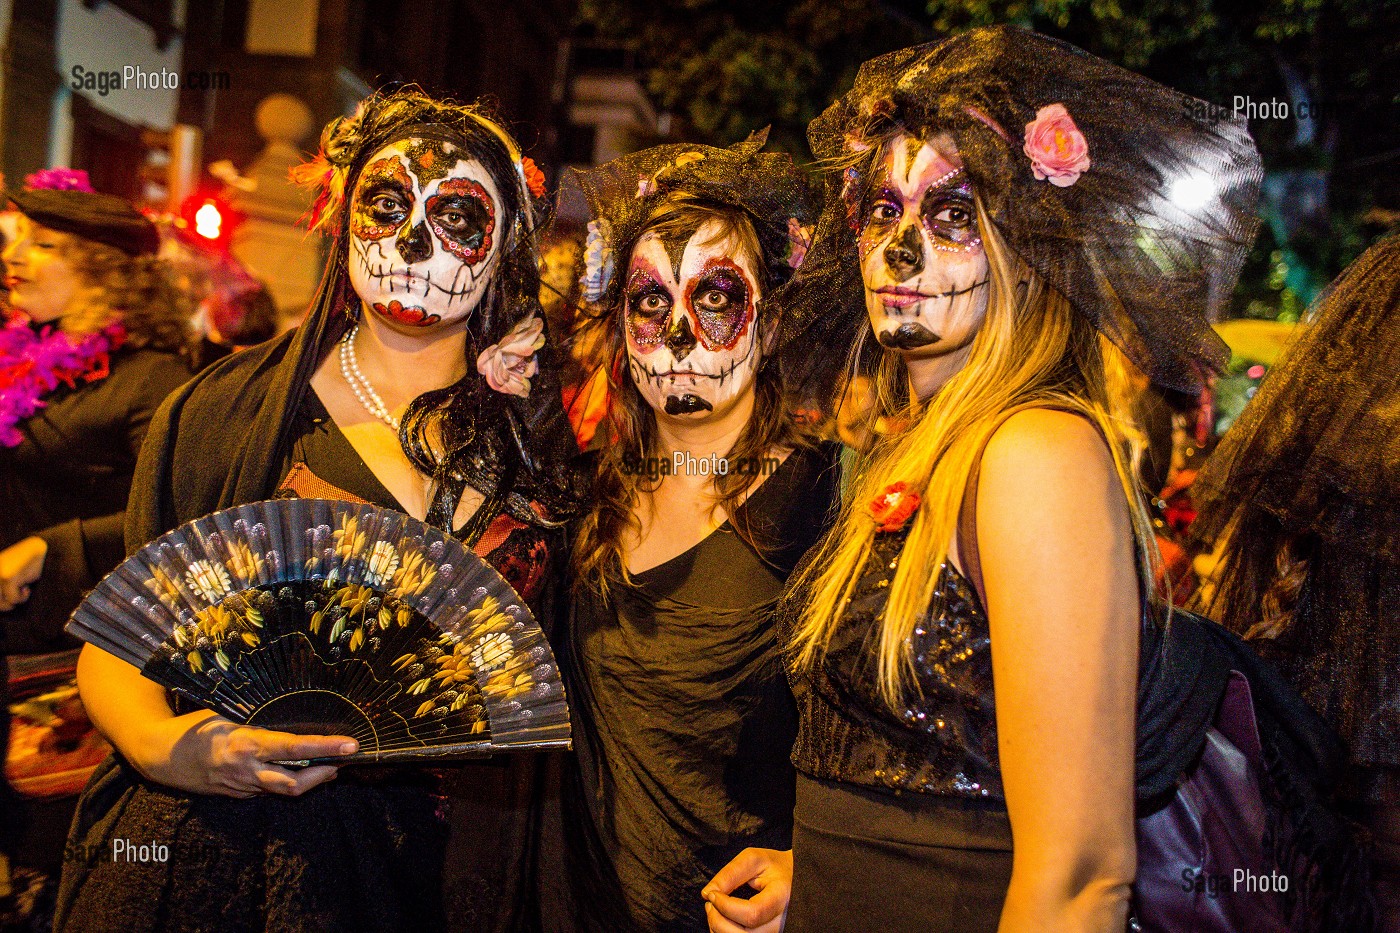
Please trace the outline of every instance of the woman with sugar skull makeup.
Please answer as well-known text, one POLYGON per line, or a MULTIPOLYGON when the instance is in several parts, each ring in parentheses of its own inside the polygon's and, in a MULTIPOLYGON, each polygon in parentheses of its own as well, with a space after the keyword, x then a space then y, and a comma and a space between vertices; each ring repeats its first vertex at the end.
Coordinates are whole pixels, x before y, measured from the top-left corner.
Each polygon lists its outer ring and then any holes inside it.
MULTIPOLYGON (((298 174, 320 193, 312 226, 333 235, 330 264, 306 321, 296 332, 220 361, 172 397, 156 415, 139 462, 126 535, 132 548, 190 519, 240 503, 282 496, 340 498, 398 509, 453 533, 498 568, 543 619, 562 542, 559 524, 573 506, 570 460, 577 452, 562 409, 539 312, 534 210, 544 191, 537 171, 502 127, 480 110, 404 90, 368 98, 351 117, 334 120, 323 133, 321 154, 298 174)), ((350 769, 340 776, 328 765, 288 771, 270 761, 343 753, 353 742, 336 736, 297 736, 238 726, 209 713, 173 706, 163 690, 123 662, 90 647, 80 661, 80 687, 93 720, 119 750, 88 785, 75 823, 55 927, 68 930, 349 930, 432 929, 525 930, 541 925, 533 875, 539 796, 547 787, 544 758, 454 766, 441 776, 405 769, 350 769), (165 846, 165 861, 114 863, 104 849, 116 837, 165 846)))
POLYGON ((758 136, 727 149, 672 144, 629 155, 579 176, 592 211, 585 288, 598 314, 592 323, 600 366, 609 374, 611 407, 600 428, 606 440, 593 463, 594 501, 574 530, 573 601, 561 667, 565 670, 575 717, 577 765, 565 783, 569 875, 578 929, 617 931, 703 931, 708 921, 700 890, 725 863, 750 846, 786 850, 791 829, 795 711, 782 671, 772 610, 794 563, 823 530, 836 495, 834 448, 804 442, 787 411, 786 352, 811 350, 782 317, 784 288, 805 250, 809 210, 805 185, 788 156, 764 153, 758 136))
POLYGON ((1050 38, 998 26, 866 62, 853 89, 810 126, 814 151, 836 166, 831 196, 787 310, 814 323, 820 344, 874 350, 880 414, 896 424, 859 466, 836 528, 796 573, 782 614, 791 624, 790 672, 801 718, 793 758, 798 774, 792 854, 763 853, 721 874, 710 891, 714 932, 782 927, 781 905, 725 893, 752 877, 793 872, 787 931, 1117 932, 1131 929, 1284 931, 1292 909, 1299 928, 1323 928, 1322 909, 1344 904, 1351 847, 1319 803, 1333 746, 1323 726, 1239 642, 1205 619, 1167 610, 1152 596, 1153 537, 1111 380, 1123 354, 1162 384, 1191 389, 1226 356, 1208 323, 1227 299, 1253 235, 1261 166, 1243 121, 1200 121, 1195 101, 1050 38), (1237 869, 1288 873, 1297 899, 1183 886, 1183 868, 1202 876, 1237 869))

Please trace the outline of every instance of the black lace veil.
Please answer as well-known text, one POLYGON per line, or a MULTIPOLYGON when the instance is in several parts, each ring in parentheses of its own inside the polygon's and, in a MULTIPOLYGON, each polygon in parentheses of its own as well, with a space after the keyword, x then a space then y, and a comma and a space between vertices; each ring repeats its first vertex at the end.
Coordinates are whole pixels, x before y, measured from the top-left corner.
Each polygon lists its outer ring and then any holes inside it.
POLYGON ((995 26, 880 56, 862 65, 853 88, 808 126, 814 154, 834 167, 815 243, 797 278, 805 283, 789 314, 811 322, 821 344, 848 344, 864 310, 847 201, 859 192, 883 141, 901 130, 924 139, 943 131, 951 135, 988 215, 1015 252, 1161 386, 1194 391, 1228 360, 1228 350, 1209 326, 1225 309, 1258 224, 1255 211, 1262 175, 1261 162, 1244 120, 1054 39, 1013 26, 995 26), (1056 104, 1063 107, 1087 143, 1088 168, 1064 186, 1037 178, 1027 148, 1027 127, 1056 104))
POLYGON ((1251 641, 1346 740, 1350 763, 1343 788, 1349 799, 1393 805, 1400 797, 1400 716, 1395 675, 1400 666, 1400 462, 1400 236, 1391 236, 1372 246, 1319 297, 1311 317, 1218 446, 1192 488, 1201 510, 1191 532, 1205 544, 1224 539, 1217 588, 1210 607, 1229 628, 1256 635, 1251 641))
POLYGON ((1211 541, 1247 512, 1262 510, 1272 514, 1288 534, 1313 534, 1332 545, 1367 553, 1400 564, 1400 236, 1390 236, 1373 246, 1324 291, 1289 348, 1265 378, 1257 394, 1219 444, 1192 489, 1201 508, 1193 533, 1211 541))

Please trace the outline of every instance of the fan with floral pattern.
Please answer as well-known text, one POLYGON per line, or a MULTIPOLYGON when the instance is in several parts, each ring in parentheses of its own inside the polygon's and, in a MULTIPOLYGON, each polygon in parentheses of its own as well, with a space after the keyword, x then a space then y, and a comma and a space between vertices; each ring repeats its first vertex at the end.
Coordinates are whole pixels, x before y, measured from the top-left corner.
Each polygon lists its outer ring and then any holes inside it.
POLYGON ((499 573, 455 539, 401 513, 368 505, 316 499, 286 499, 245 504, 188 523, 149 543, 100 582, 67 624, 70 633, 132 664, 173 693, 239 723, 302 734, 350 735, 361 744, 356 755, 321 760, 390 762, 477 756, 506 751, 569 747, 570 725, 565 694, 550 645, 534 616, 499 573))

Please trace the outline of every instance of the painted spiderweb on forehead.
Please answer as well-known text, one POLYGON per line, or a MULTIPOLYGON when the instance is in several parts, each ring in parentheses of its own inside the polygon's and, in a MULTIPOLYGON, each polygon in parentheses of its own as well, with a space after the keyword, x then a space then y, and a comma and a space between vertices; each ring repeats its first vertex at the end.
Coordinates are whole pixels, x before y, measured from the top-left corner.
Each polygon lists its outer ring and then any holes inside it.
POLYGON ((501 575, 454 538, 396 511, 329 500, 291 499, 246 504, 190 522, 146 545, 100 582, 74 614, 67 631, 139 668, 144 675, 188 700, 238 723, 298 733, 351 735, 360 742, 360 752, 335 761, 410 761, 569 746, 570 724, 565 694, 548 640, 527 607, 501 575))
POLYGON ((862 65, 854 87, 809 126, 809 139, 818 158, 848 166, 828 176, 829 198, 792 305, 794 315, 819 319, 818 330, 834 343, 843 331, 851 340, 863 324, 863 305, 834 301, 860 287, 844 192, 862 189, 882 142, 901 131, 923 138, 946 132, 952 136, 989 218, 1014 251, 1159 384, 1190 391, 1227 359, 1227 350, 1209 326, 1224 311, 1258 224, 1255 212, 1263 168, 1243 120, 1219 116, 1206 104, 1053 39, 1014 27, 991 27, 878 57, 862 65), (1026 127, 1056 103, 1064 107, 1087 142, 1090 165, 1074 182, 1062 187, 1037 179, 1025 147, 1026 127))

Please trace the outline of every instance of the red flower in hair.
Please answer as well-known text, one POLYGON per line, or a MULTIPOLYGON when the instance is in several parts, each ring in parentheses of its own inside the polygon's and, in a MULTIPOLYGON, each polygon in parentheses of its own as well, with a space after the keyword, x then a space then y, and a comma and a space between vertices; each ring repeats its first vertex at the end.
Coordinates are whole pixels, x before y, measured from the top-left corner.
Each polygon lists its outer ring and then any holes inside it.
POLYGON ((877 531, 892 532, 901 530, 919 507, 921 500, 918 494, 909 490, 907 483, 901 481, 889 485, 879 496, 872 500, 869 507, 872 516, 878 524, 877 531))
POLYGON ((522 156, 521 161, 522 171, 529 190, 535 199, 544 198, 546 191, 546 180, 543 173, 529 156, 522 156))

